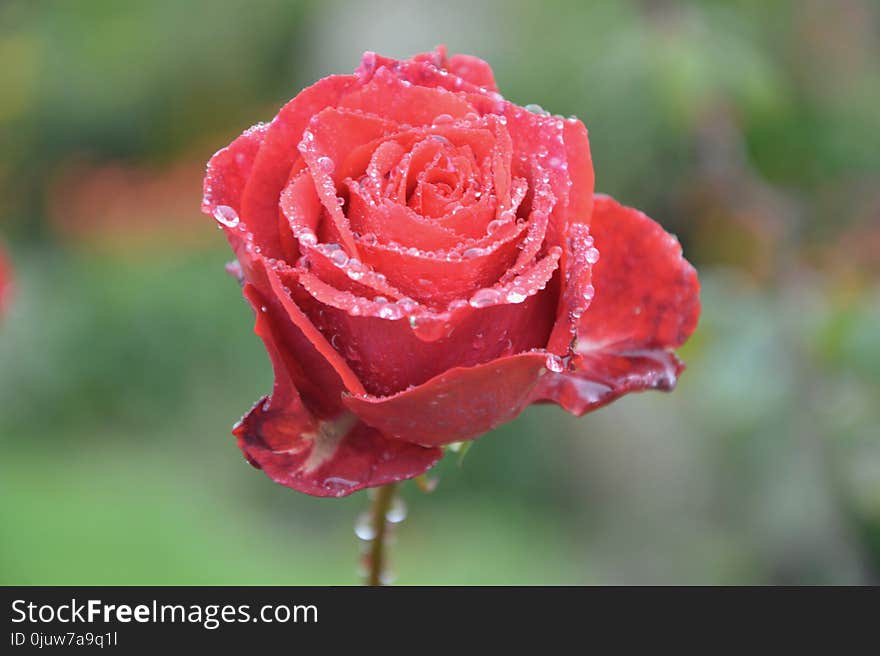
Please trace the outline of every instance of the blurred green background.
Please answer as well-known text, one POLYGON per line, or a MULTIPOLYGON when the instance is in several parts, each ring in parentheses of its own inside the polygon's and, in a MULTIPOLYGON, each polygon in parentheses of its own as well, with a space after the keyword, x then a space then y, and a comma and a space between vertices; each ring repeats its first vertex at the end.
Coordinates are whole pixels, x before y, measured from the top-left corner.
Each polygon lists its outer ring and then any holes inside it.
POLYGON ((363 492, 344 500, 317 500, 277 486, 245 464, 229 432, 232 423, 271 387, 271 369, 236 284, 222 269, 230 254, 220 232, 199 211, 201 177, 209 155, 321 75, 354 70, 364 49, 404 57, 445 42, 451 51, 476 54, 493 63, 501 91, 512 100, 582 117, 590 129, 598 188, 642 209, 679 235, 703 282, 704 311, 699 330, 681 353, 690 366, 675 393, 632 395, 579 421, 552 407, 537 407, 476 443, 460 468, 452 457, 439 466, 440 487, 430 496, 404 486, 410 516, 399 529, 393 557, 398 583, 854 584, 880 581, 880 7, 874 0, 644 2, 430 2, 426 0, 355 2, 160 0, 138 3, 5 1, 0 14, 0 232, 17 274, 14 300, 0 327, 0 584, 356 584, 354 517, 367 504, 363 492))

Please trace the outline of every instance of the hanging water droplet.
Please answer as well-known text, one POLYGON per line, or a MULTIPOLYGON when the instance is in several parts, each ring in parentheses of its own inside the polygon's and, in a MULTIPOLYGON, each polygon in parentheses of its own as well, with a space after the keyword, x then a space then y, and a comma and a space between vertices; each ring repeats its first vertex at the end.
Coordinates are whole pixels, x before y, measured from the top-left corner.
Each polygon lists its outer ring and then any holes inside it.
POLYGON ((599 252, 596 248, 592 247, 586 251, 585 256, 586 261, 591 264, 598 262, 600 256, 599 252))
POLYGON ((519 290, 513 289, 508 291, 506 298, 508 302, 514 304, 521 303, 527 298, 526 294, 519 290))
POLYGON ((376 536, 376 531, 372 521, 372 518, 369 512, 363 512, 356 519, 354 527, 354 531, 358 538, 365 541, 372 541, 376 536))
POLYGON ((386 514, 387 521, 394 524, 402 522, 407 517, 407 510, 404 500, 399 496, 395 496, 386 514))
POLYGON ((299 239, 300 243, 305 246, 313 246, 317 244, 317 238, 315 234, 309 231, 305 231, 299 234, 299 239))
POLYGON ((213 216, 217 222, 229 228, 234 228, 239 225, 239 217, 236 211, 232 207, 225 205, 218 205, 213 212, 213 216))

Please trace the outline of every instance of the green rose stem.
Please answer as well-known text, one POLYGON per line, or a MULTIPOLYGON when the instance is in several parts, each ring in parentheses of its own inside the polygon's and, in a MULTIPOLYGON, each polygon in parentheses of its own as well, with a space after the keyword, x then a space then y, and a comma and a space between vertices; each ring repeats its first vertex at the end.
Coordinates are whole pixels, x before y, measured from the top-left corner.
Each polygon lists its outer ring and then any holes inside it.
POLYGON ((371 503, 369 520, 371 525, 373 536, 369 543, 369 549, 366 555, 366 564, 365 585, 374 586, 382 585, 382 578, 385 570, 387 558, 386 541, 389 531, 389 522, 387 518, 388 513, 392 506, 395 497, 397 484, 393 483, 377 488, 371 503))

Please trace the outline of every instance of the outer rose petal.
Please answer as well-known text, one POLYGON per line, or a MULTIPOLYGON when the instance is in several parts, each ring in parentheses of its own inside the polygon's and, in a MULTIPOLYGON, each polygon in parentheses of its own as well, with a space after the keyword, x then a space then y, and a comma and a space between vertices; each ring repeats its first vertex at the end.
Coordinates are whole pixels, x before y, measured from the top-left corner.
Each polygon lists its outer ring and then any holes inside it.
POLYGON ((547 354, 542 352, 530 352, 500 358, 481 365, 450 369, 420 385, 391 396, 381 397, 344 395, 344 403, 366 423, 378 429, 384 434, 404 441, 427 446, 441 445, 474 438, 514 418, 531 402, 536 384, 546 372, 547 354))
POLYGON ((453 74, 458 76, 474 85, 478 87, 482 87, 490 91, 497 91, 497 88, 493 72, 489 64, 483 60, 474 56, 461 54, 457 54, 450 57, 445 67, 453 74))
POLYGON ((679 242, 641 212, 621 206, 609 197, 596 195, 591 231, 601 255, 592 272, 596 292, 595 299, 581 318, 575 355, 569 371, 546 377, 536 391, 535 401, 555 401, 572 413, 579 415, 603 405, 628 392, 650 389, 671 390, 684 366, 670 351, 680 346, 695 329, 699 314, 699 285, 695 269, 682 257, 679 242))
POLYGON ((365 425, 339 404, 342 385, 310 357, 308 343, 294 343, 296 329, 280 317, 276 308, 262 305, 263 300, 252 286, 246 286, 245 293, 254 306, 257 316, 255 332, 262 337, 273 364, 275 379, 272 397, 261 399, 234 429, 240 447, 251 464, 264 470, 269 477, 281 484, 315 496, 343 496, 361 489, 413 477, 432 467, 443 454, 439 449, 428 449, 386 438, 374 429, 365 425), (304 405, 295 383, 306 383, 325 385, 323 393, 328 402, 316 407, 317 415, 304 405))
POLYGON ((242 197, 240 214, 242 219, 247 222, 257 242, 266 254, 275 258, 283 256, 278 229, 278 204, 280 195, 289 178, 293 165, 299 158, 297 146, 310 118, 327 107, 335 106, 344 93, 356 85, 355 77, 335 75, 324 78, 301 92, 283 107, 270 124, 254 163, 242 197))
POLYGON ((265 137, 268 126, 259 124, 247 130, 228 146, 216 152, 208 163, 203 186, 202 212, 211 215, 218 206, 225 205, 240 213, 242 196, 253 167, 254 161, 265 137))
POLYGON ((234 429, 240 447, 250 463, 263 471, 275 482, 311 495, 337 497, 347 495, 364 488, 378 486, 416 476, 428 470, 443 456, 440 448, 427 448, 383 437, 379 432, 347 413, 332 421, 315 423, 308 419, 301 406, 296 404, 278 411, 265 409, 268 402, 265 398, 257 403, 234 429))
POLYGON ((582 317, 579 328, 579 350, 586 353, 609 343, 626 345, 630 348, 675 348, 683 344, 696 327, 700 311, 699 284, 695 269, 683 258, 681 247, 677 239, 643 213, 621 205, 608 196, 596 194, 591 230, 600 258, 593 268, 596 296, 588 311, 582 317))

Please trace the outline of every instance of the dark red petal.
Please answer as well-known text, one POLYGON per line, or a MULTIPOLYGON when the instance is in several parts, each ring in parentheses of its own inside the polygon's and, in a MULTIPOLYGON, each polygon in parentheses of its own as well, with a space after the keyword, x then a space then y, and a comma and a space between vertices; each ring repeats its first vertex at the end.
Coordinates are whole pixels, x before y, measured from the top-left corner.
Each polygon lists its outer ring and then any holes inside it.
MULTIPOLYGON (((309 274, 303 274, 296 280, 285 278, 285 284, 294 290, 298 305, 304 309, 313 323, 338 351, 371 394, 384 395, 395 393, 411 385, 418 385, 451 367, 475 365, 505 355, 526 351, 546 344, 555 318, 556 296, 553 290, 523 290, 512 302, 506 302, 503 293, 489 290, 498 297, 496 304, 478 307, 466 304, 443 313, 429 314, 411 301, 410 312, 406 311, 403 301, 378 304, 329 287, 309 274)), ((555 269, 555 259, 548 258, 543 264, 555 269)))
POLYGON ((251 464, 264 470, 268 476, 280 484, 317 496, 343 496, 365 487, 375 486, 419 475, 432 466, 443 454, 437 449, 428 449, 385 438, 374 429, 365 425, 341 405, 341 394, 345 390, 356 392, 363 389, 356 381, 354 385, 345 382, 347 366, 292 303, 275 278, 273 288, 279 296, 271 300, 262 297, 253 285, 245 285, 244 293, 256 312, 255 331, 263 340, 273 365, 275 377, 272 395, 259 401, 234 429, 240 447, 251 464))
POLYGON ((258 402, 234 429, 240 447, 250 463, 263 471, 275 482, 307 494, 324 497, 338 497, 347 495, 364 488, 378 486, 418 476, 434 465, 444 455, 440 448, 427 448, 384 437, 379 431, 366 425, 347 410, 331 420, 314 421, 298 400, 277 409, 274 400, 265 399, 258 402))
POLYGON ((268 256, 278 258, 283 256, 278 229, 278 203, 281 192, 289 179, 292 167, 300 157, 297 146, 311 117, 325 108, 336 105, 341 97, 358 83, 354 76, 335 76, 324 78, 301 92, 284 106, 269 125, 243 193, 240 212, 241 218, 248 223, 256 242, 268 256))
POLYGON ((675 348, 683 344, 696 327, 700 311, 699 284, 696 271, 683 257, 680 244, 676 238, 644 214, 634 209, 622 206, 608 196, 596 195, 591 230, 600 258, 593 268, 595 297, 589 309, 582 317, 579 328, 579 348, 588 351, 606 344, 614 343, 632 348, 675 348))
POLYGON ((365 422, 390 437, 417 444, 431 446, 472 439, 514 418, 531 402, 536 383, 546 374, 547 354, 542 352, 531 352, 499 358, 478 366, 453 368, 418 386, 391 396, 382 397, 345 395, 344 403, 365 422))
POLYGON ((684 364, 671 352, 660 349, 651 349, 614 352, 610 349, 575 356, 570 363, 570 371, 544 377, 534 394, 534 402, 553 401, 577 417, 605 405, 625 394, 652 389, 667 391, 674 389, 679 374, 685 369, 684 364))
POLYGON ((699 284, 695 270, 682 256, 679 242, 641 212, 621 206, 609 197, 596 195, 591 228, 600 257, 592 270, 595 298, 580 320, 576 352, 568 371, 546 377, 536 391, 535 400, 553 400, 574 414, 582 414, 629 392, 648 389, 671 390, 684 366, 670 351, 685 342, 695 328, 699 317, 699 284))

